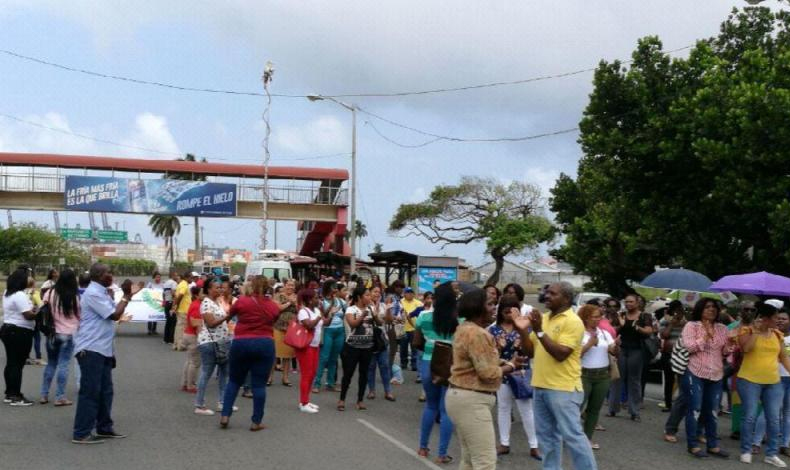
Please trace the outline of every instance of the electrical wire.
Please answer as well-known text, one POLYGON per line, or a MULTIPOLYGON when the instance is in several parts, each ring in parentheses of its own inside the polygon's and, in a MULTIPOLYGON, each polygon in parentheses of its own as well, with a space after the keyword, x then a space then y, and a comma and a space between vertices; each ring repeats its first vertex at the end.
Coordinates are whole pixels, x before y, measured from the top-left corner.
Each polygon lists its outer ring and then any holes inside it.
MULTIPOLYGON (((102 78, 181 91, 256 97, 265 97, 265 93, 247 91, 193 87, 157 81, 153 81, 118 75, 103 73, 57 63, 5 49, 0 49, 0 53, 4 54, 10 57, 60 69, 66 71, 102 78)), ((466 91, 524 84, 568 77, 594 71, 598 67, 589 67, 572 71, 508 81, 500 81, 463 86, 395 92, 354 93, 338 94, 321 94, 322 96, 336 98, 378 98, 415 96, 466 91)), ((316 95, 296 94, 271 94, 272 97, 285 98, 306 98, 316 95)), ((666 55, 692 48, 695 45, 687 45, 682 47, 662 52, 666 55)), ((633 58, 619 61, 624 64, 633 62, 633 58)))
POLYGON ((431 139, 419 144, 404 144, 396 141, 392 139, 384 134, 370 121, 365 121, 364 125, 370 126, 378 136, 390 143, 403 148, 408 148, 412 149, 424 147, 431 144, 443 140, 440 138, 435 138, 431 139))

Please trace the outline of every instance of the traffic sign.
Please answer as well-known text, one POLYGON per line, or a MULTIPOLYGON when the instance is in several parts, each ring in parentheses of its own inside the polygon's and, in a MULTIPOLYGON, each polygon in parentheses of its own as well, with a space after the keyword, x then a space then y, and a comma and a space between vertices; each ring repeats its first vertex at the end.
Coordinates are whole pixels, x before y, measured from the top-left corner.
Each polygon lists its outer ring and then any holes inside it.
POLYGON ((109 241, 124 242, 128 241, 128 231, 104 230, 97 230, 97 238, 102 241, 109 241))
POLYGON ((92 230, 88 229, 65 228, 61 228, 61 237, 66 240, 83 239, 92 239, 92 230))

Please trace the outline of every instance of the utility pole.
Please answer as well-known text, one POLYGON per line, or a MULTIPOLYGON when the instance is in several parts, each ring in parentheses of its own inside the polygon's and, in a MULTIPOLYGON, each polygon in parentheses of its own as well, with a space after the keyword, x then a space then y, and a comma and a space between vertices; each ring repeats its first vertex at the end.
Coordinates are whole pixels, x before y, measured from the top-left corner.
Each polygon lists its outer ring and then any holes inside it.
POLYGON ((205 257, 205 251, 204 253, 205 247, 204 230, 204 226, 200 226, 200 236, 201 240, 200 247, 200 256, 202 261, 205 257))
POLYGON ((261 250, 267 249, 268 238, 268 206, 269 192, 268 179, 270 157, 269 146, 269 142, 271 131, 270 119, 271 97, 269 86, 273 78, 274 68, 271 62, 267 61, 262 78, 263 84, 267 99, 267 103, 262 117, 265 125, 265 136, 263 141, 264 153, 264 177, 263 194, 261 228, 261 250))

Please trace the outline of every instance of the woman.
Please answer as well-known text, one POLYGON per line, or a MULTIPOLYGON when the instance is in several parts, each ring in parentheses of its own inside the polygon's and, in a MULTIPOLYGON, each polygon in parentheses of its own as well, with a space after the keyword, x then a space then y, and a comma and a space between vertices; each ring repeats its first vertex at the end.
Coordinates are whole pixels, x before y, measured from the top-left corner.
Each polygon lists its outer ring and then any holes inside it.
POLYGON ((494 285, 489 284, 485 286, 485 290, 488 296, 489 300, 494 302, 495 305, 498 305, 502 294, 498 288, 494 285))
POLYGON ((186 323, 182 339, 182 344, 185 348, 187 353, 182 372, 182 385, 181 390, 190 393, 196 393, 198 373, 201 363, 197 336, 203 324, 202 316, 200 312, 202 300, 201 293, 201 289, 196 286, 190 287, 190 293, 192 300, 187 315, 186 323))
POLYGON ((370 291, 363 286, 358 286, 351 295, 351 306, 346 310, 345 321, 350 331, 340 355, 343 369, 343 375, 340 396, 337 406, 337 411, 344 411, 346 396, 355 371, 359 369, 356 409, 360 411, 368 410, 363 401, 365 389, 367 384, 367 375, 372 357, 374 342, 373 331, 374 325, 379 323, 371 308, 371 300, 370 291))
POLYGON ((592 449, 596 450, 600 448, 599 444, 593 442, 592 438, 598 422, 600 410, 606 398, 610 385, 610 354, 616 356, 618 347, 614 338, 605 330, 599 327, 603 315, 601 307, 593 305, 583 305, 577 313, 585 325, 585 331, 582 342, 582 380, 584 392, 583 425, 585 433, 590 441, 592 449))
POLYGON ((327 368, 326 379, 326 391, 340 391, 340 387, 336 386, 337 364, 344 342, 346 333, 344 323, 345 304, 337 296, 336 282, 328 279, 322 286, 322 294, 323 300, 320 304, 320 309, 323 317, 330 321, 325 327, 323 335, 324 342, 320 350, 319 364, 313 386, 313 393, 319 393, 324 369, 327 368))
POLYGON ((263 276, 254 278, 252 285, 252 295, 240 297, 232 306, 229 316, 236 318, 236 326, 229 356, 229 381, 225 389, 220 422, 220 427, 224 429, 228 426, 230 415, 238 409, 234 404, 239 391, 249 373, 253 398, 253 412, 251 418, 250 431, 259 431, 266 428, 262 423, 266 398, 266 383, 274 361, 275 349, 272 327, 280 314, 280 306, 265 295, 269 288, 269 281, 263 276))
POLYGON ((528 315, 532 311, 532 307, 524 302, 525 296, 525 292, 523 288, 520 284, 516 283, 511 283, 506 285, 503 291, 502 295, 513 295, 518 299, 520 311, 522 315, 528 315))
MULTIPOLYGON (((510 454, 510 443, 511 415, 514 403, 518 409, 524 429, 530 445, 530 456, 537 460, 541 460, 536 435, 532 399, 516 399, 508 382, 504 380, 497 393, 498 424, 500 440, 497 450, 498 455, 510 454)), ((500 359, 504 361, 510 361, 521 349, 521 336, 514 326, 511 318, 512 314, 520 315, 521 304, 515 295, 506 294, 501 298, 497 308, 496 322, 488 328, 488 332, 493 336, 500 359)), ((489 301, 493 299, 489 295, 489 301)))
MULTIPOLYGON (((382 351, 376 352, 373 356, 368 373, 368 386, 369 392, 367 396, 368 399, 375 399, 376 395, 376 370, 378 367, 385 394, 385 400, 394 402, 395 399, 392 393, 391 374, 392 369, 389 363, 389 346, 382 351)), ((385 325, 385 337, 389 337, 387 335, 392 326, 393 319, 392 314, 392 304, 390 299, 385 303, 381 302, 382 293, 380 287, 374 287, 370 289, 372 302, 372 308, 380 323, 385 325)))
MULTIPOLYGON (((294 349, 284 342, 285 334, 290 323, 296 320, 297 312, 297 298, 295 290, 295 280, 289 279, 285 283, 282 289, 274 295, 274 300, 279 306, 280 314, 274 325, 274 337, 276 358, 280 360, 282 374, 281 378, 281 382, 284 386, 291 387, 292 385, 289 379, 289 374, 291 361, 296 355, 294 349)), ((274 374, 274 367, 270 374, 267 385, 271 385, 274 374)))
POLYGON ((625 298, 626 312, 619 326, 614 325, 621 342, 618 362, 618 366, 621 376, 620 380, 611 381, 610 391, 609 410, 608 416, 613 417, 619 412, 620 403, 618 399, 621 395, 621 386, 625 384, 628 395, 628 408, 632 421, 641 422, 640 411, 642 400, 641 385, 642 373, 645 362, 645 358, 642 347, 643 340, 653 333, 652 321, 650 316, 642 313, 638 296, 632 293, 625 298))
MULTIPOLYGON (((730 353, 726 326, 717 322, 720 313, 718 303, 711 299, 701 299, 695 304, 691 318, 682 331, 681 340, 689 354, 689 362, 681 383, 681 389, 689 403, 685 419, 688 452, 695 457, 700 458, 710 455, 716 457, 727 458, 729 454, 718 446, 717 417, 722 389, 722 381, 724 374, 724 357, 730 353), (706 451, 700 447, 698 424, 698 417, 704 421, 706 451)), ((777 369, 776 362, 772 368, 777 369)))
POLYGON ((299 365, 300 375, 300 390, 299 407, 300 411, 308 413, 316 413, 320 410, 318 406, 310 402, 310 395, 311 387, 317 371, 322 330, 325 323, 329 323, 329 318, 324 318, 317 306, 318 300, 314 290, 303 289, 299 292, 298 299, 299 309, 297 320, 309 331, 313 332, 312 342, 305 348, 296 351, 296 357, 299 365))
POLYGON ((57 375, 55 401, 54 406, 68 406, 74 404, 65 395, 70 363, 74 347, 73 337, 79 326, 80 307, 78 293, 78 284, 76 275, 72 269, 65 269, 58 278, 53 287, 48 290, 43 300, 49 304, 55 326, 55 336, 47 340, 46 345, 48 363, 44 371, 40 397, 40 404, 47 404, 52 379, 57 375))
MULTIPOLYGON (((466 320, 456 328, 453 341, 453 362, 449 381, 450 386, 445 399, 447 414, 454 424, 461 446, 461 469, 492 469, 496 467, 496 440, 491 411, 496 400, 496 392, 500 389, 504 375, 511 373, 526 363, 523 356, 515 356, 512 361, 501 363, 494 338, 486 329, 493 321, 491 310, 494 306, 483 289, 464 293, 459 301, 458 315, 466 320)), ((528 333, 529 323, 527 317, 512 317, 514 327, 520 335, 523 344, 528 333)))
POLYGON ((660 337, 662 341, 660 358, 664 379, 664 407, 662 411, 669 412, 672 407, 672 398, 674 390, 675 380, 675 374, 672 370, 671 361, 671 355, 673 347, 679 338, 686 323, 685 312, 682 304, 679 300, 674 300, 668 304, 666 313, 660 322, 660 337))
MULTIPOLYGON (((164 285, 161 279, 161 274, 156 271, 153 274, 151 279, 145 287, 149 289, 158 290, 161 295, 164 291, 164 285)), ((157 335, 157 321, 147 322, 147 335, 157 335)))
POLYGON ((450 282, 438 286, 435 293, 435 306, 422 312, 418 318, 415 327, 423 341, 423 351, 420 363, 420 375, 425 378, 422 382, 423 394, 425 398, 425 403, 422 414, 418 455, 422 457, 427 457, 430 451, 428 445, 434 424, 439 417, 440 430, 437 463, 449 463, 453 460, 447 453, 453 430, 453 424, 447 414, 445 403, 447 386, 437 385, 432 382, 430 365, 436 341, 452 343, 454 334, 458 324, 456 309, 457 304, 455 294, 450 282))
MULTIPOLYGON (((774 306, 760 301, 757 305, 757 318, 751 327, 742 327, 738 335, 738 343, 743 353, 743 361, 738 373, 736 387, 742 403, 743 417, 741 427, 740 462, 751 463, 755 424, 759 405, 763 405, 767 430, 767 443, 764 462, 784 469, 787 464, 778 457, 779 441, 781 434, 780 415, 783 399, 783 390, 777 364, 781 364, 790 371, 790 360, 784 350, 784 334, 775 329, 778 312, 774 306)), ((684 332, 684 344, 686 344, 686 337, 684 332)))
POLYGON ((5 348, 6 364, 4 371, 4 376, 6 387, 4 402, 12 406, 29 406, 34 403, 26 399, 21 391, 23 370, 32 346, 35 314, 33 305, 26 291, 29 271, 26 267, 16 269, 7 279, 6 288, 2 301, 4 316, 4 322, 0 330, 0 337, 5 348))
POLYGON ((218 369, 218 411, 222 410, 222 401, 226 386, 228 373, 228 353, 230 338, 227 323, 231 318, 218 303, 222 293, 221 280, 215 277, 205 280, 203 290, 205 297, 201 303, 200 311, 204 326, 198 334, 197 341, 201 359, 201 369, 194 409, 194 414, 210 416, 214 415, 214 411, 205 406, 205 394, 207 384, 215 369, 218 369))
MULTIPOLYGON (((41 336, 38 327, 34 321, 33 334, 33 348, 35 356, 35 359, 28 360, 27 363, 33 365, 46 366, 47 362, 42 359, 41 342, 41 336)), ((33 307, 33 311, 37 312, 42 303, 41 294, 40 290, 36 290, 36 282, 34 277, 30 276, 27 281, 27 287, 25 290, 33 307)), ((53 281, 50 279, 44 282, 49 282, 52 286, 53 281)))

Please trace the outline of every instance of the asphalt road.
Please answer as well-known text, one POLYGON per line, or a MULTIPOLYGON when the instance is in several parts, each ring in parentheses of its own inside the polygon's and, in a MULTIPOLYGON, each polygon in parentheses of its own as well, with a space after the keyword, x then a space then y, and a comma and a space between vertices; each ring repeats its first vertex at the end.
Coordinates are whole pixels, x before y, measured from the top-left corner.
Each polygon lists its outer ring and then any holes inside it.
MULTIPOLYGON (((192 395, 178 391, 184 354, 171 351, 158 337, 146 337, 144 324, 123 325, 117 341, 118 367, 114 372, 115 388, 114 418, 118 432, 128 433, 128 438, 93 446, 79 446, 69 443, 75 407, 56 408, 37 404, 26 409, 0 405, 0 469, 75 469, 79 468, 146 469, 218 469, 231 465, 236 468, 307 469, 376 469, 395 468, 402 470, 439 468, 429 461, 415 457, 418 440, 421 405, 417 400, 419 389, 411 372, 407 372, 407 383, 395 388, 397 403, 386 402, 380 398, 368 403, 369 411, 359 413, 350 405, 343 414, 333 409, 338 394, 324 392, 313 398, 322 410, 313 416, 297 411, 298 390, 277 384, 269 388, 264 423, 270 428, 256 434, 247 431, 252 401, 239 397, 240 412, 234 414, 229 430, 218 429, 218 416, 204 417, 192 414, 192 395)), ((644 468, 698 469, 700 465, 717 469, 742 468, 736 460, 697 462, 686 454, 684 444, 670 444, 662 442, 662 424, 667 415, 660 412, 653 400, 646 403, 642 423, 634 423, 625 418, 601 418, 608 431, 595 435, 603 449, 596 452, 600 469, 610 470, 644 468)), ((527 442, 519 423, 514 423, 511 454, 500 459, 501 469, 539 469, 539 463, 529 458, 527 442)), ((30 399, 37 398, 43 367, 26 366, 24 377, 24 392, 30 399)), ((216 403, 216 387, 213 381, 209 387, 207 403, 216 403)), ((722 446, 736 454, 736 443, 725 438, 722 446)), ((722 434, 729 434, 729 417, 721 420, 722 434)), ((449 453, 457 458, 461 455, 454 439, 449 453)), ((76 392, 71 379, 68 396, 76 401, 76 392)), ((430 447, 436 450, 438 433, 436 428, 430 447)), ((351 396, 357 390, 352 383, 351 396)))

